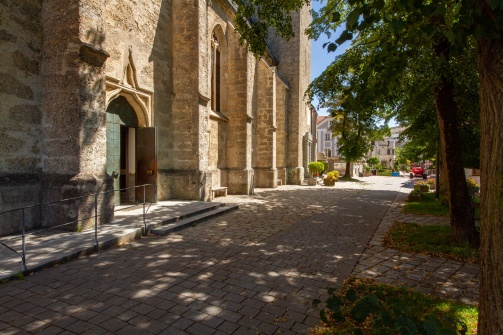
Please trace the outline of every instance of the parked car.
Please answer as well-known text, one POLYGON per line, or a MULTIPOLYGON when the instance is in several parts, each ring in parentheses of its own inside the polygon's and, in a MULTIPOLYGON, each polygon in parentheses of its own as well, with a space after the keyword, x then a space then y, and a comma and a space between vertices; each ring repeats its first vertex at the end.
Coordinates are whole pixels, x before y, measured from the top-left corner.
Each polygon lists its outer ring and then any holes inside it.
POLYGON ((425 170, 421 167, 413 167, 411 170, 411 171, 415 176, 422 177, 425 172, 425 170))

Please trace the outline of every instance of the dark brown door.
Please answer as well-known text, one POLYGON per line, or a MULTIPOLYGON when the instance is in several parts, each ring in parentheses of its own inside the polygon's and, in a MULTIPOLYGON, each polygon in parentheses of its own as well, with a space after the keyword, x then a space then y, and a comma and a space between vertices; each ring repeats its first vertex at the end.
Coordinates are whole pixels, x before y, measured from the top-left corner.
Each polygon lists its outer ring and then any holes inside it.
MULTIPOLYGON (((157 132, 155 127, 136 128, 136 185, 140 185, 149 184, 156 185, 157 177, 157 132)), ((145 202, 157 202, 157 194, 155 186, 145 186, 145 202)), ((136 187, 136 201, 143 202, 143 187, 136 187)))

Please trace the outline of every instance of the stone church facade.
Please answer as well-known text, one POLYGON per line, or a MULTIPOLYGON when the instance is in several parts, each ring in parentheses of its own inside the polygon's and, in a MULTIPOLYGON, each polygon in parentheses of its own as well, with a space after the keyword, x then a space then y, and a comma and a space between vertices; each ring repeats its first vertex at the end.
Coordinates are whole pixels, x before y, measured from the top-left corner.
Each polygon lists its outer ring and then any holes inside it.
MULTIPOLYGON (((230 194, 251 194, 254 187, 275 188, 279 184, 300 184, 307 172, 307 163, 314 159, 315 112, 311 111, 304 97, 310 78, 310 43, 303 32, 310 22, 309 7, 293 16, 296 37, 289 41, 273 36, 268 40, 269 52, 258 60, 241 45, 233 24, 235 6, 226 0, 2 0, 0 4, 0 47, 2 58, 0 67, 0 211, 92 193, 146 184, 157 184, 156 189, 147 190, 147 198, 154 200, 178 199, 210 200, 212 188, 227 187, 230 194)), ((77 219, 91 213, 93 199, 83 199, 75 206, 57 205, 29 214, 33 225, 77 219)), ((114 205, 141 200, 141 194, 131 189, 125 192, 108 193, 100 202, 100 213, 106 217, 114 205)), ((20 221, 4 217, 0 219, 0 234, 16 230, 20 221)))

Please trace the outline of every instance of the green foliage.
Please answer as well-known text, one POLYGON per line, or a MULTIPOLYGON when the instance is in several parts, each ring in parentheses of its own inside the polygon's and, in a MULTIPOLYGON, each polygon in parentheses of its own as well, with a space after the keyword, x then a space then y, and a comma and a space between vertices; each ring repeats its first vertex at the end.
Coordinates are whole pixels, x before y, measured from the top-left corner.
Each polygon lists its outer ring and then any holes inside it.
POLYGON ((328 172, 325 178, 324 179, 325 182, 334 182, 338 180, 340 175, 339 171, 335 170, 328 172))
POLYGON ((323 173, 327 171, 328 171, 329 166, 328 162, 323 161, 322 163, 323 163, 324 168, 322 172, 323 173))
POLYGON ((452 237, 452 232, 450 226, 446 225, 422 225, 411 223, 395 222, 385 237, 384 246, 407 252, 427 255, 437 257, 451 259, 466 262, 472 262, 476 263, 478 260, 478 250, 470 247, 468 243, 456 243, 452 237))
POLYGON ((423 195, 423 200, 421 203, 407 202, 402 210, 406 213, 417 214, 426 214, 433 215, 444 216, 448 217, 450 214, 448 206, 443 205, 441 199, 439 202, 435 197, 435 193, 427 193, 423 195))
POLYGON ((315 176, 319 174, 323 171, 324 171, 324 164, 321 162, 310 162, 308 165, 309 172, 313 175, 315 176))
POLYGON ((379 164, 380 162, 378 157, 373 156, 373 157, 368 158, 366 162, 372 166, 379 164))
MULTIPOLYGON (((309 334, 354 334, 371 335, 384 334, 388 335, 409 334, 421 334, 425 335, 440 334, 469 334, 475 334, 477 314, 476 309, 470 306, 458 304, 427 296, 411 289, 401 288, 376 283, 375 281, 356 278, 348 278, 340 290, 328 289, 328 298, 325 302, 324 308, 320 312, 320 318, 323 324, 312 330, 309 334)), ((322 302, 318 300, 313 300, 313 306, 318 307, 322 302)))
POLYGON ((291 13, 310 3, 310 0, 236 0, 232 1, 237 5, 236 19, 236 27, 240 34, 240 39, 242 43, 246 42, 246 47, 255 54, 259 58, 263 56, 267 49, 266 41, 269 35, 269 28, 273 28, 275 34, 281 36, 287 40, 295 36, 292 26, 292 20, 291 13))
POLYGON ((473 202, 475 199, 475 193, 479 192, 480 187, 479 186, 473 178, 469 178, 465 181, 467 181, 467 184, 469 193, 472 200, 473 202))

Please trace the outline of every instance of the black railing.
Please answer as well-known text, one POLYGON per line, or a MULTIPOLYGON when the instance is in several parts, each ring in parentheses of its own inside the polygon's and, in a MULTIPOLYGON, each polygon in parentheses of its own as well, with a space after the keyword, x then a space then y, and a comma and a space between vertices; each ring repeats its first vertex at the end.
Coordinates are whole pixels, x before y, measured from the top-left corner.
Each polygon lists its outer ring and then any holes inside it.
POLYGON ((0 216, 4 214, 17 212, 20 211, 21 215, 21 237, 22 241, 21 248, 21 254, 13 248, 0 241, 0 244, 18 255, 21 259, 23 266, 24 272, 28 271, 26 263, 26 236, 63 227, 72 224, 78 224, 82 221, 92 219, 94 218, 94 232, 95 248, 98 249, 98 218, 106 214, 98 214, 98 195, 111 194, 117 192, 125 191, 132 189, 143 188, 143 202, 135 204, 113 211, 113 213, 142 205, 143 207, 143 235, 147 234, 146 214, 151 206, 152 202, 149 202, 148 208, 146 208, 146 187, 153 187, 156 194, 157 184, 144 184, 120 189, 93 193, 77 197, 68 198, 56 201, 43 203, 14 209, 2 212, 0 212, 0 216), (54 205, 83 199, 90 197, 94 197, 94 216, 90 216, 71 221, 65 222, 65 223, 37 230, 32 232, 26 232, 26 228, 25 211, 30 209, 39 208, 46 206, 54 205))

